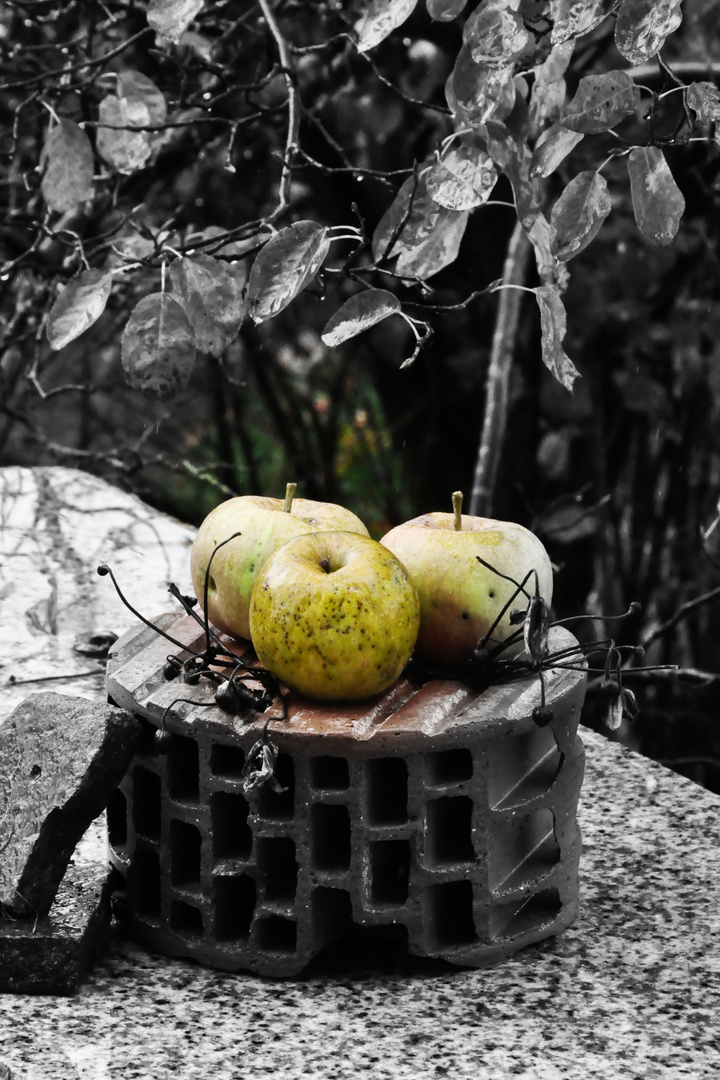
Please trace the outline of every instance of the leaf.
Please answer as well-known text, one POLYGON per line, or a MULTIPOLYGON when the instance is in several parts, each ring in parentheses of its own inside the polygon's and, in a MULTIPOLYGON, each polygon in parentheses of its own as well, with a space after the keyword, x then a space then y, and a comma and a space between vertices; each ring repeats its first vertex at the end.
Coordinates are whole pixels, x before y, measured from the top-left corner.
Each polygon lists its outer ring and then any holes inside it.
POLYGON ((327 229, 312 221, 304 220, 282 229, 266 243, 256 258, 249 277, 247 296, 250 314, 255 322, 259 323, 276 315, 291 303, 294 298, 312 281, 321 267, 331 245, 327 237, 327 229))
POLYGON ((102 157, 120 173, 128 175, 143 167, 151 156, 152 150, 151 142, 147 132, 132 130, 135 125, 147 125, 151 123, 150 110, 141 102, 129 102, 114 95, 109 95, 101 101, 98 111, 97 148, 102 157))
POLYGON ((178 260, 171 265, 169 273, 170 281, 194 330, 196 349, 218 358, 238 333, 244 316, 244 307, 240 287, 224 263, 209 255, 201 253, 178 260))
POLYGON ((424 178, 430 197, 441 206, 455 211, 470 210, 485 204, 489 199, 497 179, 497 171, 493 162, 485 150, 478 146, 470 145, 464 145, 451 149, 443 158, 429 169, 424 178))
POLYGON ((436 21, 451 21, 459 15, 465 7, 467 0, 427 0, 427 11, 431 18, 436 21))
POLYGON ((555 123, 544 131, 538 139, 533 150, 530 166, 530 177, 538 177, 545 178, 551 175, 579 142, 584 138, 584 134, 562 127, 559 123, 555 123))
POLYGON ((401 304, 397 297, 391 292, 381 289, 369 289, 349 298, 328 321, 321 334, 322 341, 330 347, 334 347, 382 321, 393 314, 401 312, 401 304))
POLYGON ((575 379, 579 376, 579 372, 562 347, 562 343, 566 332, 566 312, 558 289, 550 285, 542 285, 534 288, 540 313, 542 360, 555 377, 567 390, 572 391, 575 379))
POLYGON ((154 125, 163 124, 167 117, 167 104, 163 94, 150 78, 135 70, 125 70, 118 73, 116 93, 119 99, 133 105, 144 106, 149 116, 149 124, 154 125))
POLYGON ((147 21, 149 26, 162 38, 174 44, 178 44, 183 35, 203 6, 203 0, 150 0, 147 11, 147 21))
POLYGON ((49 131, 42 150, 41 163, 44 169, 41 185, 42 194, 50 210, 63 213, 93 197, 93 155, 91 143, 86 133, 73 121, 64 119, 49 131))
POLYGON ((536 66, 529 111, 530 125, 532 132, 539 132, 550 124, 557 122, 567 99, 567 90, 564 74, 570 61, 574 47, 573 40, 554 46, 544 63, 536 66))
POLYGON ((714 83, 708 82, 693 82, 686 88, 687 104, 696 114, 700 124, 720 123, 720 91, 714 83))
POLYGON ((559 260, 567 261, 586 248, 594 238, 611 210, 612 204, 605 179, 596 171, 589 170, 580 173, 571 180, 554 205, 551 215, 551 222, 556 235, 553 251, 559 260))
POLYGON ((402 277, 425 279, 434 275, 455 260, 467 223, 467 211, 454 211, 441 206, 430 197, 422 174, 415 190, 413 177, 405 181, 395 199, 378 224, 372 239, 372 251, 376 260, 393 260, 393 270, 402 277), (388 251, 388 245, 401 225, 402 229, 388 251))
POLYGON ((464 44, 459 51, 454 68, 449 80, 448 104, 454 113, 458 110, 453 105, 459 106, 464 120, 475 126, 483 123, 497 112, 498 108, 507 98, 508 90, 512 91, 511 109, 515 98, 515 91, 512 66, 500 66, 486 63, 480 64, 473 61, 469 44, 464 44))
POLYGON ((628 170, 631 186, 631 195, 635 219, 641 232, 663 246, 668 246, 676 236, 685 206, 684 197, 677 186, 661 150, 656 147, 634 147, 628 157, 628 170))
POLYGON ((78 337, 99 319, 105 308, 112 289, 112 273, 91 268, 68 282, 56 299, 49 313, 46 328, 47 337, 52 350, 59 350, 78 337))
POLYGON ((183 390, 189 382, 196 351, 193 327, 179 302, 166 293, 154 293, 143 298, 131 312, 122 337, 121 348, 121 359, 126 380, 130 386, 147 396, 160 401, 170 400, 183 390))
POLYGON ((597 134, 611 129, 625 117, 633 113, 640 103, 641 93, 630 75, 625 70, 616 70, 598 75, 591 75, 581 78, 576 94, 563 111, 560 121, 562 125, 572 130, 584 133, 597 134))
POLYGON ((381 42, 408 19, 417 4, 417 0, 370 0, 366 11, 354 26, 358 36, 357 47, 359 52, 366 52, 381 42))
POLYGON ((550 0, 547 19, 552 23, 552 43, 557 44, 576 38, 595 29, 606 17, 620 6, 623 0, 550 0))
POLYGON ((531 151, 524 140, 517 138, 505 125, 494 120, 489 120, 485 126, 487 135, 487 146, 489 155, 508 178, 512 186, 519 220, 523 219, 534 214, 538 211, 542 198, 539 182, 533 182, 530 176, 531 151))
POLYGON ((615 27, 615 43, 621 54, 632 64, 639 64, 656 55, 662 47, 667 37, 679 28, 682 21, 681 0, 623 0, 622 6, 618 14, 615 27))
POLYGON ((510 65, 525 51, 531 39, 519 14, 512 9, 508 0, 489 0, 481 8, 477 8, 468 19, 463 30, 463 39, 470 49, 471 56, 476 63, 505 66, 510 65))

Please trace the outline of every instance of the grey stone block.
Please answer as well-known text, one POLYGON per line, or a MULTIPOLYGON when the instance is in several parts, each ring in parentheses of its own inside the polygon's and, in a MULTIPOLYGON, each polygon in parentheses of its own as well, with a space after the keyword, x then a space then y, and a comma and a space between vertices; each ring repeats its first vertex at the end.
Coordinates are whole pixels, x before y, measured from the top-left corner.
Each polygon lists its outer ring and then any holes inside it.
POLYGON ((76 845, 92 820, 105 809, 111 794, 123 776, 144 735, 141 723, 129 714, 109 706, 46 691, 29 696, 0 727, 0 911, 12 918, 34 918, 48 913, 76 845))
POLYGON ((106 948, 110 931, 110 891, 108 867, 101 864, 68 868, 49 913, 37 919, 30 918, 14 919, 0 915, 0 993, 70 995, 77 992, 95 957, 106 948))

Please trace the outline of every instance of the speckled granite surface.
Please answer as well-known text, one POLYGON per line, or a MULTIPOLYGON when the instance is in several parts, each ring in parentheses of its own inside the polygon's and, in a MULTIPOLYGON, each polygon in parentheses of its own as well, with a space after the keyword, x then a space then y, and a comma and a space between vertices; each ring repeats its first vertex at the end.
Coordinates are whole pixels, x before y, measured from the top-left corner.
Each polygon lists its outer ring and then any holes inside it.
MULTIPOLYGON (((439 1077, 479 1080, 718 1080, 720 1076, 720 799, 666 770, 587 731, 587 768, 579 812, 584 838, 579 921, 559 938, 534 946, 500 966, 482 971, 456 970, 440 963, 397 961, 359 944, 351 956, 332 955, 297 981, 280 982, 223 973, 156 956, 119 937, 74 999, 0 995, 0 1080, 316 1080, 422 1080, 439 1077)), ((150 609, 166 610, 165 577, 182 582, 192 532, 104 485, 71 470, 0 470, 0 591, 13 602, 14 623, 4 626, 1 714, 37 685, 8 683, 11 670, 26 679, 63 674, 58 690, 94 697, 103 693, 101 676, 65 678, 86 665, 72 650, 74 636, 103 628, 126 629, 130 617, 99 584, 93 568, 99 557, 117 562, 130 591, 150 609)), ((78 865, 96 858, 103 841, 96 826, 75 854, 78 865)))
POLYGON ((576 1078, 668 1080, 718 1078, 720 1069, 720 800, 696 785, 587 731, 587 777, 580 806, 584 840, 581 911, 577 923, 558 939, 535 946, 497 968, 481 971, 455 970, 441 964, 396 962, 362 952, 349 964, 334 955, 298 981, 276 982, 222 973, 154 956, 118 937, 76 999, 0 996, 0 1058, 18 1080, 103 1080, 107 1078, 130 1080, 244 1080, 256 1077, 297 1078, 473 1078, 477 1080, 572 1080, 576 1078))

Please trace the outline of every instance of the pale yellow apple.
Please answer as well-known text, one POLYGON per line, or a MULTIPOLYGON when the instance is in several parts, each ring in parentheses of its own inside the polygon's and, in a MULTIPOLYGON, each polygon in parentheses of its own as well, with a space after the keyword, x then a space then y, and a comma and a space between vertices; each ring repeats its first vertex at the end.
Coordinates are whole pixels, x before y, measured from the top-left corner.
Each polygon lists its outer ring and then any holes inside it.
POLYGON ((210 568, 207 617, 217 629, 241 638, 250 638, 249 613, 251 593, 260 570, 271 554, 292 538, 321 529, 344 530, 367 536, 367 529, 356 515, 339 505, 298 498, 293 500, 291 493, 286 501, 270 497, 250 495, 232 498, 218 505, 203 521, 196 536, 191 553, 191 573, 194 589, 202 607, 204 600, 205 576, 209 561, 216 547, 238 531, 242 534, 220 548, 213 560, 210 568))
MULTIPOLYGON (((552 599, 553 581, 551 562, 542 542, 530 531, 520 524, 460 514, 458 506, 455 514, 448 512, 431 512, 412 519, 390 530, 380 542, 395 554, 407 569, 420 598, 421 622, 415 654, 418 658, 428 662, 456 667, 467 661, 478 642, 487 634, 499 613, 515 591, 515 586, 498 574, 505 575, 520 583, 532 569, 537 571, 540 594, 549 605, 552 599), (478 563, 477 555, 492 566, 499 574, 478 563)), ((490 647, 518 631, 518 625, 510 623, 510 610, 527 608, 528 596, 519 593, 491 635, 490 647)), ((535 594, 535 578, 533 574, 525 586, 528 593, 535 594)))
POLYGON ((420 612, 418 596, 405 569, 387 548, 371 538, 347 532, 316 532, 297 537, 278 549, 263 566, 253 590, 250 609, 251 640, 261 662, 279 681, 309 697, 327 700, 351 700, 369 697, 382 692, 398 678, 411 656, 419 628, 420 612))

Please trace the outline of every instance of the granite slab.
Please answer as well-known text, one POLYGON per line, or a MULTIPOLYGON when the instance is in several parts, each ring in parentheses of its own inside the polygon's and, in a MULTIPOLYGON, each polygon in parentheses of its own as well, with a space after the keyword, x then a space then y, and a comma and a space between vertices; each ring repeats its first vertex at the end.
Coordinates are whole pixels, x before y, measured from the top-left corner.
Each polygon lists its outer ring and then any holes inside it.
MULTIPOLYGON (((578 921, 557 938, 534 945, 494 968, 473 971, 399 957, 364 939, 317 960, 302 977, 285 981, 222 972, 155 955, 115 931, 110 945, 74 998, 0 994, 0 1074, 16 1080, 242 1080, 272 1075, 277 1080, 329 1080, 357 1076, 373 1080, 421 1080, 449 1076, 456 1080, 715 1080, 720 1076, 720 799, 686 779, 586 729, 586 772, 579 813, 583 834, 578 921)), ((11 597, 16 625, 0 620, 4 670, 0 670, 0 718, 37 685, 8 683, 12 672, 30 678, 73 675, 61 689, 95 698, 103 694, 101 664, 88 679, 72 646, 76 635, 105 629, 123 633, 134 621, 93 574, 101 558, 120 566, 122 579, 150 614, 169 609, 164 581, 173 577, 182 589, 192 531, 114 489, 72 470, 0 469, 0 603, 11 597)), ((75 852, 77 866, 104 857, 103 823, 97 822, 75 852)))
POLYGON ((715 1080, 720 1074, 720 799, 689 781, 586 729, 587 769, 579 811, 585 846, 581 863, 581 903, 578 921, 558 938, 530 947, 499 966, 479 971, 453 970, 439 962, 402 960, 360 945, 315 963, 304 977, 284 982, 222 973, 187 962, 162 958, 117 935, 75 999, 0 995, 0 1058, 21 1080, 77 1078, 139 1080, 248 1080, 255 1077, 322 1080, 358 1075, 373 1080, 412 1080, 448 1076, 458 1080, 579 1080, 586 1077, 601 1080, 715 1080))

